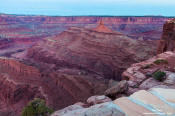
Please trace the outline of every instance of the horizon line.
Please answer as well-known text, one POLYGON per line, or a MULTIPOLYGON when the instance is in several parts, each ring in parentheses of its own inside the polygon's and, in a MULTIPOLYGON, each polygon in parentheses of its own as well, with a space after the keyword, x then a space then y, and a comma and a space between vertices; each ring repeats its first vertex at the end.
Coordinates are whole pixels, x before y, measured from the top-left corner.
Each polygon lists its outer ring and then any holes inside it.
POLYGON ((8 15, 23 16, 41 16, 45 17, 43 16, 48 17, 46 16, 51 17, 160 17, 171 18, 175 18, 175 16, 170 16, 156 15, 49 15, 35 14, 15 14, 11 13, 13 14, 9 13, 0 13, 0 15, 8 15))

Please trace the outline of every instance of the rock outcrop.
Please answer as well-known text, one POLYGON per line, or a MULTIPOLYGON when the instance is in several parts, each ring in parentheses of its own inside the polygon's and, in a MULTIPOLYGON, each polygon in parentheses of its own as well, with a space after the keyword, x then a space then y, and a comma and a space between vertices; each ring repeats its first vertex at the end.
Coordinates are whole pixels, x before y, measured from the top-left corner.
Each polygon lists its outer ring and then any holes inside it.
POLYGON ((122 97, 112 102, 108 102, 92 106, 88 108, 84 108, 80 106, 76 105, 73 105, 58 111, 54 112, 51 116, 140 116, 151 115, 155 116, 160 115, 171 116, 175 115, 175 93, 175 89, 167 89, 157 88, 153 88, 148 91, 142 90, 141 90, 135 93, 128 97, 122 97))
POLYGON ((95 28, 93 30, 98 32, 109 33, 113 33, 113 31, 104 25, 103 20, 100 20, 99 25, 95 28))
POLYGON ((32 59, 38 62, 42 62, 55 65, 55 68, 59 69, 63 68, 83 70, 87 73, 91 73, 103 78, 109 79, 111 78, 115 79, 120 80, 120 74, 128 67, 133 63, 149 58, 155 54, 154 49, 154 44, 147 43, 146 41, 136 40, 127 37, 127 36, 115 33, 106 33, 94 31, 93 29, 80 28, 76 27, 71 27, 71 28, 54 37, 50 37, 38 43, 29 50, 27 56, 32 59))
POLYGON ((148 60, 138 63, 134 64, 129 68, 125 71, 124 71, 122 75, 123 79, 128 80, 129 88, 129 89, 128 93, 131 94, 136 91, 141 90, 139 89, 147 90, 153 87, 158 87, 171 88, 175 88, 174 74, 175 70, 175 53, 168 51, 170 52, 165 52, 154 57, 148 60), (162 74, 165 75, 165 80, 164 77, 160 75, 162 75, 162 74), (155 75, 156 71, 158 75, 155 75), (158 79, 158 78, 162 78, 163 79, 158 79))
POLYGON ((114 86, 108 89, 104 92, 105 95, 111 97, 109 98, 114 98, 114 99, 119 97, 123 94, 126 94, 128 90, 128 84, 126 80, 122 80, 124 81, 121 81, 114 86))
POLYGON ((170 20, 165 23, 163 29, 163 33, 160 41, 159 44, 157 52, 158 54, 168 51, 175 51, 175 19, 171 20, 170 20))
POLYGON ((101 103, 109 102, 112 100, 110 98, 104 95, 100 95, 102 96, 91 96, 91 97, 87 99, 87 103, 90 105, 100 104, 101 103))

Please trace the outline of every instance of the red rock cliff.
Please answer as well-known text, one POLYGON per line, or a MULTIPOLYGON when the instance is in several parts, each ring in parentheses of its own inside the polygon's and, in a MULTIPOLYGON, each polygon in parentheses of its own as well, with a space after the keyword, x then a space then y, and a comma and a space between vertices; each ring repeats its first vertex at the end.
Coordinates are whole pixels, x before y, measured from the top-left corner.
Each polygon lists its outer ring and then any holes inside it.
POLYGON ((162 37, 159 43, 157 51, 158 54, 168 51, 174 51, 175 49, 175 19, 171 20, 168 21, 164 24, 162 37))
MULTIPOLYGON (((0 108, 0 112, 9 112, 14 114, 10 116, 20 116, 21 111, 27 103, 31 100, 35 98, 41 98, 46 100, 47 104, 51 107, 55 109, 59 109, 80 101, 84 101, 85 100, 89 97, 95 94, 99 94, 106 89, 103 80, 98 80, 87 75, 82 75, 82 72, 78 71, 77 70, 78 75, 71 75, 60 73, 59 72, 52 69, 49 71, 45 69, 36 68, 41 66, 30 66, 23 62, 14 59, 4 58, 0 58, 0 108)), ((47 69, 52 68, 49 66, 47 66, 47 69)), ((7 115, 2 115, 5 116, 7 115)))
MULTIPOLYGON (((131 64, 138 61, 146 59, 154 54, 154 45, 149 43, 149 44, 145 41, 138 40, 134 40, 124 35, 116 33, 99 32, 92 29, 90 29, 73 27, 69 29, 54 37, 48 38, 38 43, 34 46, 28 51, 28 57, 33 59, 39 62, 43 62, 56 65, 56 67, 64 67, 81 69, 102 76, 100 77, 109 78, 120 79, 120 75, 124 69, 125 69, 131 64)), ((101 27, 100 30, 101 32, 101 27)))

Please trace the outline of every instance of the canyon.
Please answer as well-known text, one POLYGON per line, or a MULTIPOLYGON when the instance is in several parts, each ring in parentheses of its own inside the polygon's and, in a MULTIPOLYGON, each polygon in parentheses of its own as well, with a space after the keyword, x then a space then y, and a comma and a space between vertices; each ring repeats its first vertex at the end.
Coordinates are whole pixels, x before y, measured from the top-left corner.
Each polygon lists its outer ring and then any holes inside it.
POLYGON ((14 15, 0 14, 0 47, 1 51, 0 52, 0 56, 6 56, 8 57, 19 52, 24 51, 29 48, 34 44, 44 38, 57 35, 65 30, 66 30, 71 27, 95 28, 98 24, 100 20, 103 20, 104 24, 108 27, 113 30, 124 34, 131 38, 135 39, 152 40, 159 40, 161 36, 163 27, 163 24, 168 20, 173 18, 171 17, 154 16, 136 17, 121 16, 119 17, 113 17, 88 16, 77 16, 71 17, 57 16, 53 17, 45 16, 36 16, 14 15))
MULTIPOLYGON (((48 106, 56 110, 64 108, 77 102, 85 102, 90 97, 94 95, 103 95, 106 90, 110 89, 113 84, 115 85, 122 80, 126 80, 129 90, 124 94, 129 95, 143 88, 141 86, 144 82, 146 77, 145 70, 142 70, 143 65, 147 65, 145 60, 151 59, 151 65, 157 58, 166 59, 171 66, 167 65, 169 73, 173 72, 174 60, 174 53, 164 51, 165 48, 157 47, 157 44, 162 47, 161 42, 169 31, 164 29, 170 24, 167 20, 172 19, 171 17, 100 17, 96 16, 92 17, 59 17, 37 16, 23 16, 0 14, 0 84, 0 115, 7 116, 19 116, 23 108, 31 100, 35 98, 41 98, 45 100, 48 106), (166 52, 161 55, 155 56, 159 51, 166 52), (162 34, 163 24, 166 22, 165 26, 162 34)), ((165 42, 166 51, 170 50, 173 51, 172 46, 165 38, 165 42)), ((149 70, 158 69, 165 70, 162 65, 153 65, 149 70)), ((147 90, 154 87, 150 85, 149 87, 145 88, 147 90)), ((173 42, 174 35, 172 33, 171 39, 173 42)), ((174 85, 168 86, 173 90, 174 85)), ((89 104, 85 106, 88 107, 93 104, 89 104)), ((162 85, 166 85, 163 81, 162 85)), ((171 27, 172 24, 166 28, 171 27)))
POLYGON ((115 83, 111 88, 106 90, 104 93, 107 96, 93 96, 87 99, 87 101, 83 103, 77 103, 57 111, 52 114, 52 116, 92 116, 96 115, 105 116, 111 115, 112 116, 138 116, 153 115, 155 116, 160 115, 171 116, 175 115, 175 101, 173 100, 175 97, 175 59, 174 46, 175 44, 171 41, 174 41, 174 32, 175 34, 174 25, 174 20, 170 20, 165 23, 163 32, 162 37, 158 46, 157 50, 164 53, 158 54, 153 57, 147 60, 137 63, 133 64, 122 73, 122 79, 119 83, 115 83), (85 103, 86 104, 91 104, 90 107, 86 107, 85 103), (113 96, 114 100, 110 100, 111 96, 113 96), (161 49, 162 51, 159 50, 162 47, 167 49, 161 49), (163 41, 165 46, 160 43, 163 41))
POLYGON ((116 32, 111 31, 103 32, 108 29, 102 30, 105 28, 98 28, 92 29, 72 27, 67 30, 63 32, 56 36, 44 39, 42 42, 39 42, 28 50, 27 57, 32 59, 37 62, 42 62, 54 65, 53 67, 56 69, 62 70, 62 68, 70 69, 83 70, 87 73, 92 73, 101 77, 111 79, 120 80, 120 75, 127 67, 133 63, 144 60, 154 55, 155 53, 154 48, 155 50, 154 42, 150 41, 136 40, 130 38, 123 34, 116 32))

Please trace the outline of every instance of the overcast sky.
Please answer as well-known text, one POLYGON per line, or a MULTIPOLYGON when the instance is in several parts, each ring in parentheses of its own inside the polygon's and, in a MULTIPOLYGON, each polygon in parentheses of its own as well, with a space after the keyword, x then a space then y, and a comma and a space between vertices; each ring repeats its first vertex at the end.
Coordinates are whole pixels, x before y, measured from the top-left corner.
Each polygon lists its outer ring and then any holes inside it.
POLYGON ((148 15, 156 15, 171 16, 175 16, 175 0, 0 0, 0 13, 17 14, 23 14, 44 15, 57 15, 61 16, 82 15, 112 15, 116 16, 127 15, 139 16, 148 15))

